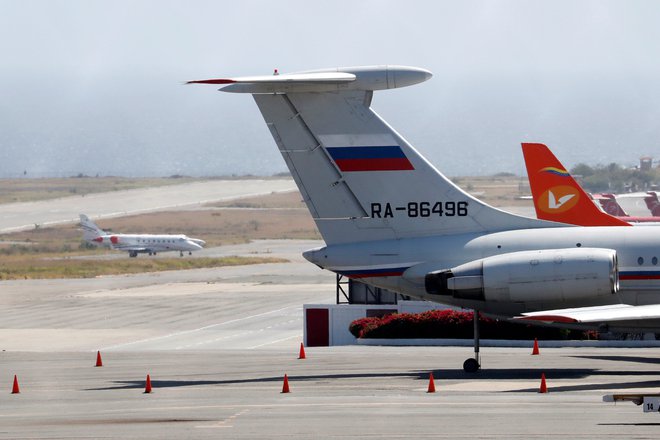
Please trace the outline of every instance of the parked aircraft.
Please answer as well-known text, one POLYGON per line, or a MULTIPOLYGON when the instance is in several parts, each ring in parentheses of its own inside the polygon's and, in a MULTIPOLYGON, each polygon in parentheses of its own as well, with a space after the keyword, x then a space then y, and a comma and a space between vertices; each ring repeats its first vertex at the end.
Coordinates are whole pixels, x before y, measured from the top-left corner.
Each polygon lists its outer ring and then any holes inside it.
MULTIPOLYGON (((374 91, 410 86, 430 79, 431 73, 423 69, 400 66, 373 66, 329 69, 271 76, 236 77, 194 81, 189 83, 224 85, 220 91, 252 94, 326 244, 303 253, 306 259, 322 268, 357 279, 365 283, 418 298, 474 309, 488 314, 576 326, 606 326, 617 330, 647 328, 660 329, 660 268, 656 267, 660 256, 660 239, 643 228, 580 227, 518 216, 487 205, 454 185, 370 108, 374 91)), ((553 192, 553 208, 564 211, 581 201, 582 196, 568 197, 569 191, 553 192)), ((465 361, 464 370, 473 372, 479 369, 478 321, 475 321, 475 357, 465 361)), ((616 218, 611 224, 626 224, 616 218)))
POLYGON ((629 216, 617 202, 615 196, 611 194, 597 194, 592 196, 584 190, 570 174, 546 145, 534 143, 522 143, 522 149, 535 208, 538 219, 561 222, 581 226, 626 226, 632 223, 658 223, 660 218, 654 217, 643 217, 629 216), (594 199, 599 203, 602 209, 594 203, 594 199))
POLYGON ((644 200, 652 216, 656 218, 660 221, 660 202, 658 199, 658 194, 654 191, 649 191, 644 198, 644 200))
MULTIPOLYGON (((608 193, 601 193, 599 194, 592 194, 593 199, 598 202, 604 211, 625 221, 631 223, 660 223, 660 217, 655 214, 652 214, 648 216, 633 216, 626 212, 620 204, 618 200, 619 197, 629 198, 627 193, 625 196, 608 193)), ((659 203, 655 192, 650 192, 639 195, 639 197, 643 198, 645 203, 648 207, 649 211, 653 212, 653 206, 659 203)))
POLYGON ((80 225, 83 230, 83 237, 86 241, 95 245, 128 252, 130 257, 137 257, 138 253, 147 253, 155 256, 158 252, 179 251, 181 257, 185 251, 190 255, 194 251, 200 250, 205 244, 204 240, 190 238, 185 235, 167 235, 163 234, 159 235, 149 234, 118 234, 105 232, 100 228, 84 214, 80 214, 80 225))

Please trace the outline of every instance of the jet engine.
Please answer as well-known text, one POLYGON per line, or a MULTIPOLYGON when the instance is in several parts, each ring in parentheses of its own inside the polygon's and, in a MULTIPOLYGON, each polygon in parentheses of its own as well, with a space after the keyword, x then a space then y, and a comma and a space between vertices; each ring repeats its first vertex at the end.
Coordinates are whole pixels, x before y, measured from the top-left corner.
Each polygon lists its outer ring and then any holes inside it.
POLYGON ((489 257, 462 264, 451 269, 431 272, 425 276, 425 287, 428 294, 453 296, 454 298, 498 302, 570 301, 590 299, 616 294, 619 288, 619 277, 616 251, 610 249, 594 248, 570 248, 562 249, 514 252, 489 257))

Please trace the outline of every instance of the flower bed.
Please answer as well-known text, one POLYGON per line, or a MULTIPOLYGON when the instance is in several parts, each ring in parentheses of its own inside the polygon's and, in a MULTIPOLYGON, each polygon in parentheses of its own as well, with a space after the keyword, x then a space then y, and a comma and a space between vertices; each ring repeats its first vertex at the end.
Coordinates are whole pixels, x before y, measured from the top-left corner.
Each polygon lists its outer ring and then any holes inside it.
MULTIPOLYGON (((433 310, 417 314, 393 314, 382 317, 364 318, 353 321, 349 327, 349 331, 357 338, 405 339, 414 338, 438 338, 471 339, 473 335, 473 313, 450 310, 433 310)), ((504 339, 523 340, 537 338, 541 340, 598 339, 598 333, 545 327, 534 326, 527 324, 520 324, 480 317, 480 337, 484 339, 504 339)))

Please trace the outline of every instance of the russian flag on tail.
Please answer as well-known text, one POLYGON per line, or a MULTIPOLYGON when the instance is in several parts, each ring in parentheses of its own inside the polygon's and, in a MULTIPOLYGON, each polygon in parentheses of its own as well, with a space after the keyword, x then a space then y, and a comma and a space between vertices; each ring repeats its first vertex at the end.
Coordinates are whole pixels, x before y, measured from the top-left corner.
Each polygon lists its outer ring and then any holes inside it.
POLYGON ((362 171, 392 171, 415 170, 412 164, 405 155, 400 146, 394 145, 392 146, 362 146, 340 147, 329 147, 326 149, 341 171, 345 172, 362 171))

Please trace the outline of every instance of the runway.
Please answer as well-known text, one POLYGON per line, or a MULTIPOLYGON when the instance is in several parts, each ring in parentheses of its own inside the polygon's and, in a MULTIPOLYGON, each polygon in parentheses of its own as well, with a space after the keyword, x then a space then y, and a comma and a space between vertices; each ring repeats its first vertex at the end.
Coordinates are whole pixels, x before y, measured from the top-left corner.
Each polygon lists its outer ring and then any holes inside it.
POLYGON ((299 253, 320 243, 315 241, 266 240, 208 252, 242 254, 266 253, 291 260, 285 263, 74 280, 0 281, 0 306, 4 312, 0 328, 0 438, 278 438, 297 439, 322 438, 656 438, 660 419, 631 404, 609 404, 601 402, 602 395, 617 391, 652 390, 659 386, 659 349, 541 348, 541 356, 531 356, 528 348, 482 348, 483 371, 474 376, 465 374, 460 366, 472 349, 459 347, 343 347, 307 348, 307 360, 297 360, 302 333, 302 303, 334 302, 334 276, 304 261, 299 253), (550 394, 537 394, 541 373, 547 375, 550 394), (437 394, 427 394, 428 372, 436 377, 437 394), (19 377, 21 394, 9 394, 14 373, 19 377), (143 395, 145 375, 150 374, 155 392, 143 395), (291 394, 280 394, 284 373, 289 375, 291 394), (94 368, 96 350, 101 350, 105 366, 94 368))
POLYGON ((295 190, 295 185, 292 179, 254 179, 252 180, 212 180, 175 185, 119 191, 114 191, 33 202, 3 204, 0 213, 0 233, 5 233, 34 228, 36 224, 43 226, 49 226, 66 223, 77 222, 79 213, 84 213, 94 219, 101 217, 105 218, 164 210, 187 209, 211 202, 295 190))

